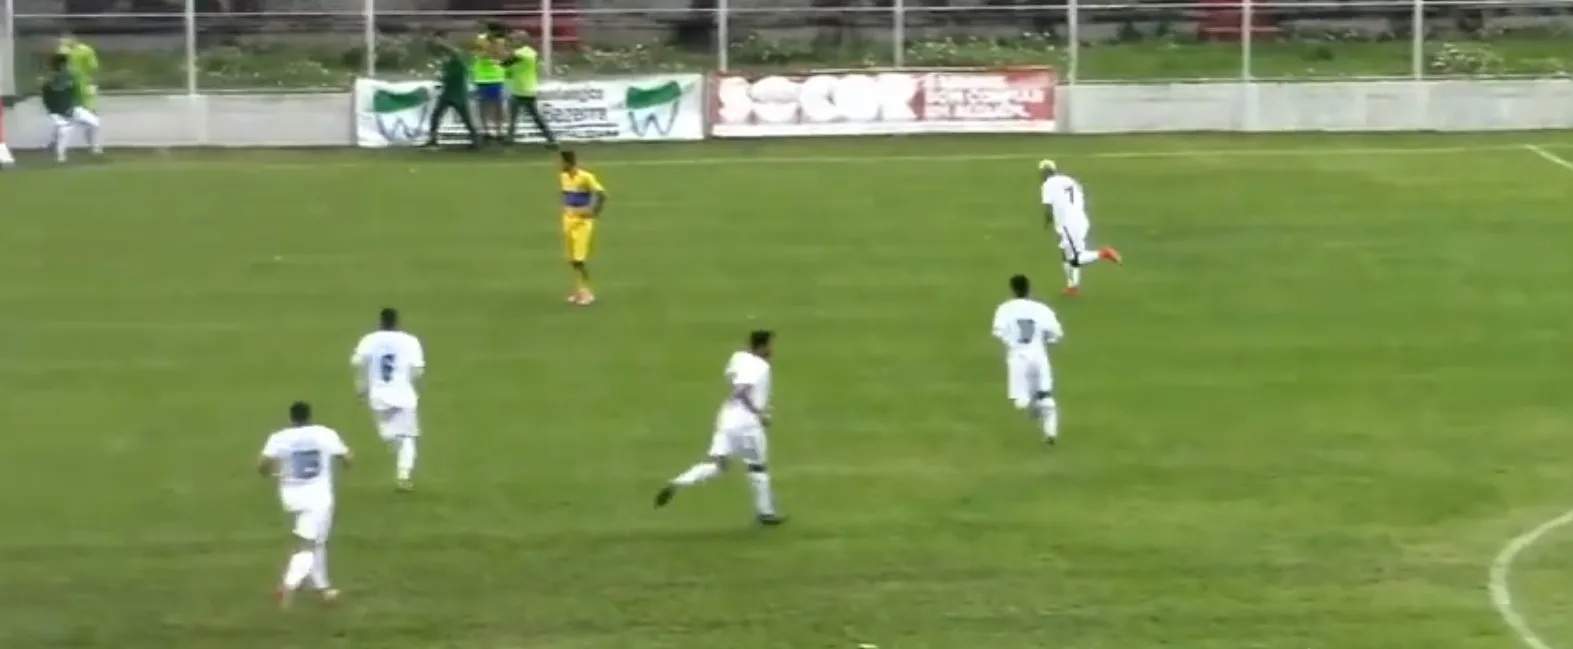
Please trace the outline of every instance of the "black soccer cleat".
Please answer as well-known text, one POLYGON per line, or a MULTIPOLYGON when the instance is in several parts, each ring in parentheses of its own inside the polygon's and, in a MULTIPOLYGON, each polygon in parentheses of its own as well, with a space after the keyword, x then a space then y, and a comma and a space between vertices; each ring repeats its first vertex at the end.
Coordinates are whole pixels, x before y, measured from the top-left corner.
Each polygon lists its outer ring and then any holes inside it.
POLYGON ((779 526, 785 523, 787 519, 783 516, 772 514, 767 515, 759 515, 756 520, 760 526, 770 527, 779 526))
POLYGON ((659 491, 655 497, 653 505, 657 508, 663 507, 670 503, 675 496, 678 490, 675 485, 668 484, 659 491))

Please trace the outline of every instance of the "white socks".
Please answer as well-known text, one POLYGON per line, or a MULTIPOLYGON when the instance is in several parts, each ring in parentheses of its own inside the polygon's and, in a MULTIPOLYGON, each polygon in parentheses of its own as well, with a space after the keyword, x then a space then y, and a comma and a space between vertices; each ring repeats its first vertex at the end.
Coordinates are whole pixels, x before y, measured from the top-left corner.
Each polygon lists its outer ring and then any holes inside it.
POLYGON ((770 477, 767 472, 759 471, 749 471, 747 475, 754 502, 756 512, 762 516, 772 516, 776 515, 770 477))
POLYGON ((9 166, 15 164, 15 160, 6 144, 0 141, 0 166, 9 166))
POLYGON ((1097 252, 1087 251, 1076 254, 1076 265, 1068 261, 1062 263, 1065 273, 1067 286, 1071 288, 1078 288, 1081 280, 1081 269, 1080 267, 1100 261, 1102 258, 1101 254, 1097 252))
POLYGON ((1054 398, 1048 397, 1034 405, 1035 417, 1041 425, 1043 434, 1046 440, 1057 440, 1059 423, 1057 403, 1054 398))
POLYGON ((326 548, 325 544, 318 543, 315 549, 314 558, 309 573, 310 584, 317 590, 328 590, 331 588, 327 573, 326 548))
POLYGON ((57 124, 53 137, 54 150, 58 161, 63 162, 66 160, 66 154, 69 144, 72 126, 68 123, 57 124))
POLYGON ((721 470, 716 464, 706 461, 694 465, 672 480, 672 484, 684 487, 697 485, 720 475, 721 470))
MULTIPOLYGON (((776 513, 770 475, 764 471, 749 470, 746 474, 756 512, 760 516, 775 516, 776 513)), ((711 460, 695 464, 673 479, 669 484, 679 487, 688 487, 701 484, 722 474, 722 468, 711 460)))
POLYGON ((283 588, 292 591, 298 589, 300 585, 313 570, 315 561, 314 551, 303 550, 295 553, 289 559, 283 579, 283 588))
POLYGON ((417 456, 416 437, 400 437, 393 442, 396 447, 396 478, 402 482, 410 480, 415 466, 417 456))

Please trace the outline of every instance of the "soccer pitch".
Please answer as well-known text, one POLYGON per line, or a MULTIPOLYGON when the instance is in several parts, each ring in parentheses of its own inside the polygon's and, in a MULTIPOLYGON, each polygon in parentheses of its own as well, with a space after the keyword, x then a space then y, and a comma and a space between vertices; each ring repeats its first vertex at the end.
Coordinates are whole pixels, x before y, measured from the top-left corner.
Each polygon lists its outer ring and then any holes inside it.
MULTIPOLYGON (((8 430, 0 502, 0 645, 7 648, 806 649, 876 644, 883 649, 1508 649, 1518 642, 1486 597, 1487 565, 1508 539, 1573 505, 1568 365, 1573 356, 1573 167, 1573 133, 1491 135, 910 138, 581 148, 612 194, 594 258, 600 304, 568 308, 548 154, 289 152, 122 154, 112 161, 5 175, 0 410, 8 430), (346 600, 338 610, 278 612, 265 598, 281 569, 287 536, 273 485, 250 472, 256 453, 294 398, 310 399, 361 457, 342 478, 331 565, 346 600), (760 325, 778 330, 772 461, 787 527, 756 530, 740 475, 684 493, 669 510, 651 510, 652 492, 706 450, 727 355, 760 325), (382 306, 398 306, 428 352, 418 493, 392 494, 392 465, 352 387, 346 358, 382 306), (1028 272, 1065 322, 1068 339, 1054 352, 1065 442, 1051 450, 1005 398, 1003 359, 988 324, 1013 272, 1028 272), (1033 160, 1049 156, 1088 188, 1094 242, 1119 246, 1127 264, 1090 267, 1083 297, 1061 300, 1058 252, 1042 225, 1033 160)), ((1513 605, 1553 647, 1573 646, 1573 532, 1563 530, 1522 553, 1512 567, 1513 605)))

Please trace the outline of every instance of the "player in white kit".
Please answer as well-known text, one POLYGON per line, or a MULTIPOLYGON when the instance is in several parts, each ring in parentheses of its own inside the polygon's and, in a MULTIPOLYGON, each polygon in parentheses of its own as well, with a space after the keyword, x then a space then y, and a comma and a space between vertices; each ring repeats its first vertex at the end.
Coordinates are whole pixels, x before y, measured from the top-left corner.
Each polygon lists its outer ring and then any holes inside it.
POLYGON ((296 544, 287 563, 282 582, 274 593, 281 606, 290 606, 295 592, 307 578, 326 603, 337 599, 338 591, 331 587, 327 574, 327 541, 332 524, 335 504, 333 482, 336 466, 349 466, 351 455, 338 433, 329 428, 313 424, 310 405, 304 402, 295 402, 289 409, 290 426, 271 434, 264 445, 257 469, 264 477, 277 479, 282 507, 293 520, 292 531, 296 544))
POLYGON ((1058 406, 1053 394, 1053 375, 1046 346, 1059 343, 1064 337, 1064 329, 1050 306, 1030 298, 1030 282, 1025 275, 1015 275, 1008 281, 1013 298, 1001 304, 995 311, 991 333, 1006 347, 1007 395, 1017 408, 1026 412, 1039 423, 1046 442, 1052 445, 1058 441, 1058 406))
POLYGON ((414 384, 424 373, 426 362, 422 345, 417 338, 399 328, 399 314, 395 309, 386 308, 381 311, 379 329, 362 337, 356 346, 350 360, 354 368, 357 393, 367 399, 380 436, 395 452, 396 489, 407 492, 413 488, 412 476, 417 456, 417 439, 420 434, 417 415, 418 397, 414 384))
POLYGON ((781 524, 786 520, 776 512, 767 463, 768 447, 766 432, 770 425, 771 366, 773 333, 766 330, 756 330, 750 334, 748 349, 734 352, 729 360, 724 375, 729 385, 729 395, 718 412, 715 429, 706 459, 692 466, 663 487, 655 498, 655 507, 666 506, 681 488, 697 485, 722 474, 729 458, 738 458, 744 464, 752 493, 758 522, 763 525, 772 526, 781 524))
POLYGON ((1057 164, 1051 160, 1041 160, 1038 167, 1042 175, 1041 197, 1045 212, 1045 226, 1057 230, 1067 284, 1065 294, 1078 295, 1081 279, 1081 267, 1101 260, 1122 263, 1122 257, 1116 249, 1106 247, 1095 251, 1088 248, 1087 240, 1090 233, 1090 221, 1086 208, 1086 197, 1079 182, 1069 176, 1059 172, 1057 164))

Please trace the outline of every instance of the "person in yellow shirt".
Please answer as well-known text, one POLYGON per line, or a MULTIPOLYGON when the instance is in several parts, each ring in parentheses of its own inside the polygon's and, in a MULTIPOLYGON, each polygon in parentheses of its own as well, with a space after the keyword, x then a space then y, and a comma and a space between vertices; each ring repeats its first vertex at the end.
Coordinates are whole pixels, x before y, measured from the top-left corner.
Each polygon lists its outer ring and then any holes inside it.
POLYGON ((606 190, 595 175, 579 166, 576 154, 566 150, 561 152, 560 182, 563 206, 562 219, 562 230, 567 258, 574 273, 574 290, 568 299, 570 304, 582 306, 592 304, 595 300, 590 283, 590 275, 587 265, 596 221, 603 209, 607 199, 606 190))
POLYGON ((475 87, 477 107, 483 133, 492 140, 502 140, 504 132, 503 127, 506 98, 505 88, 507 72, 500 61, 510 55, 507 49, 507 28, 500 23, 492 22, 486 25, 485 31, 476 36, 472 45, 471 58, 471 81, 475 87))
POLYGON ((57 54, 65 55, 69 63, 69 71, 76 81, 81 105, 89 110, 93 110, 97 92, 95 80, 99 67, 99 61, 95 51, 92 47, 76 38, 71 32, 61 34, 58 45, 57 54))

